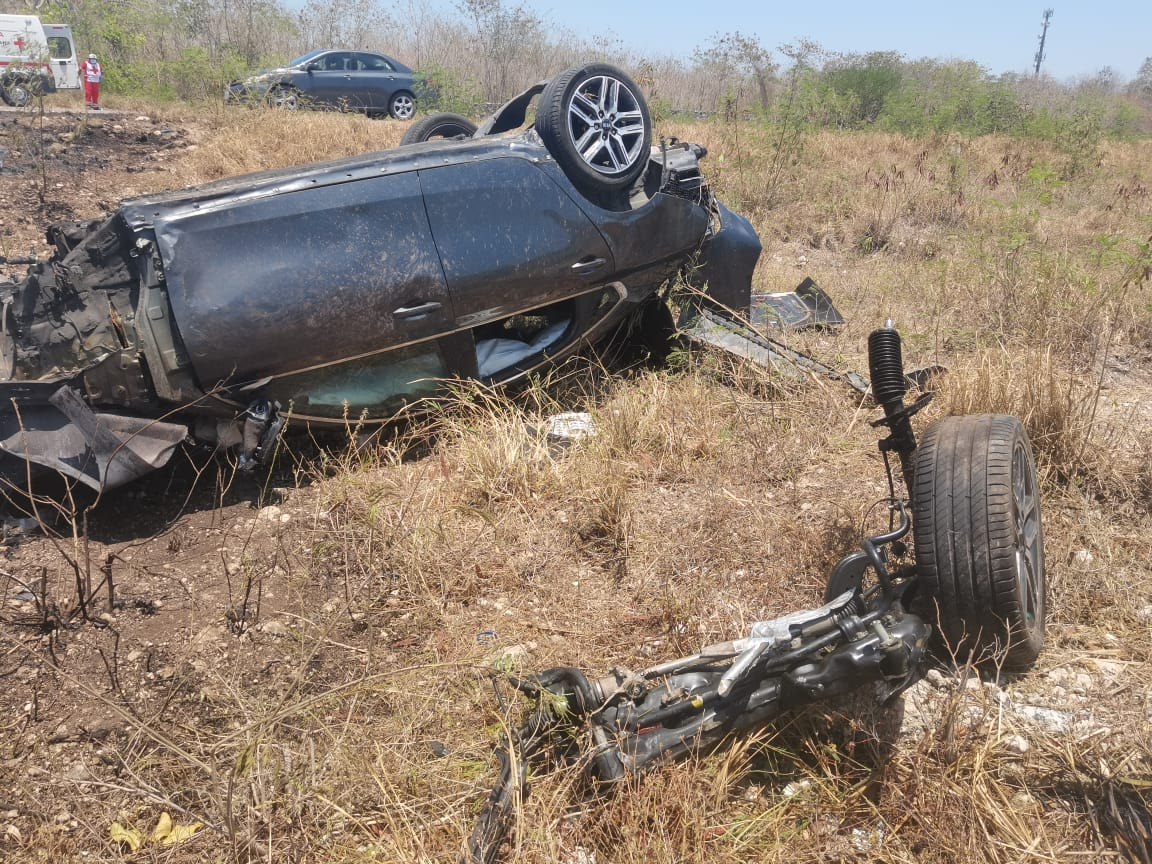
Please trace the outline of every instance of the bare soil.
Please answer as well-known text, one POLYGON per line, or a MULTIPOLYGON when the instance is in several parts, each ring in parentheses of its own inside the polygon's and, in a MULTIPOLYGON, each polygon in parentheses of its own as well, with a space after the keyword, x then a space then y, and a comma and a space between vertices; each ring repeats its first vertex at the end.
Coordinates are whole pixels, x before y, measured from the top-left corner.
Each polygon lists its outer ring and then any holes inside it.
MULTIPOLYGON (((282 574, 291 565, 283 537, 292 535, 292 555, 299 551, 301 520, 294 476, 238 477, 211 454, 187 452, 148 480, 95 501, 78 491, 66 515, 45 504, 36 510, 46 533, 9 518, 0 560, 1 626, 6 636, 0 663, 0 725, 5 743, 0 758, 0 810, 8 810, 15 836, 31 837, 46 824, 67 832, 74 826, 66 799, 93 776, 85 766, 115 764, 109 747, 138 733, 120 703, 147 712, 175 699, 186 710, 186 696, 198 697, 196 674, 221 663, 254 678, 281 675, 282 654, 272 637, 240 639, 253 622, 274 619, 280 608, 275 590, 253 589, 265 574, 282 574), (73 793, 61 793, 62 779, 73 793)), ((203 130, 128 112, 60 112, 36 116, 23 111, 0 113, 0 245, 6 258, 49 255, 43 229, 56 220, 91 219, 110 212, 122 198, 172 185, 168 165, 195 143, 203 130)), ((21 278, 25 266, 7 265, 10 277, 21 278)), ((107 825, 89 827, 107 837, 107 825)), ((201 701, 203 712, 212 713, 211 702, 201 701)))

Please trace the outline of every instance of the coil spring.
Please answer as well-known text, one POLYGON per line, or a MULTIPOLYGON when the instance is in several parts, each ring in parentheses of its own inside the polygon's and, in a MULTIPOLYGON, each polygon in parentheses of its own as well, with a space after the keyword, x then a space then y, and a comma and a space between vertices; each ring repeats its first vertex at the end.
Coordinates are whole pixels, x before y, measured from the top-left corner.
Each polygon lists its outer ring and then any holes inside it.
POLYGON ((891 403, 901 404, 906 391, 906 385, 903 367, 900 335, 894 327, 886 326, 872 332, 868 338, 869 369, 874 400, 883 407, 891 403))

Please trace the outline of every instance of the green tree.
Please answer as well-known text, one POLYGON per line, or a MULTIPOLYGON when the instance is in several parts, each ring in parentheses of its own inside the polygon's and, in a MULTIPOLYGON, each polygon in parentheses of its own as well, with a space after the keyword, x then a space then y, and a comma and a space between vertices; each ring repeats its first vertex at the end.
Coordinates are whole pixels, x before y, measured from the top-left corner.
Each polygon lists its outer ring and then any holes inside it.
POLYGON ((862 54, 843 54, 835 56, 824 65, 823 76, 830 87, 837 95, 849 97, 853 106, 850 118, 857 125, 873 124, 880 115, 887 101, 900 87, 903 77, 903 60, 901 55, 895 52, 885 51, 862 54))

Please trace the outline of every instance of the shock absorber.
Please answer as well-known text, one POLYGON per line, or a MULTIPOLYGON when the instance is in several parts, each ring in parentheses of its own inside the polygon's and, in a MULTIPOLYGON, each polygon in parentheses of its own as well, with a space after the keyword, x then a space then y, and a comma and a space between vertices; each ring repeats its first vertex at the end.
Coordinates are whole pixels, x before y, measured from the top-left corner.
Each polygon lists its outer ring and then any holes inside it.
POLYGON ((912 455, 917 445, 910 418, 931 399, 929 393, 910 406, 905 405, 906 382, 903 365, 900 335, 890 319, 883 327, 873 331, 868 337, 869 368, 873 398, 884 411, 884 417, 874 422, 873 426, 887 426, 890 434, 879 442, 880 451, 897 453, 907 490, 911 491, 913 475, 912 455))

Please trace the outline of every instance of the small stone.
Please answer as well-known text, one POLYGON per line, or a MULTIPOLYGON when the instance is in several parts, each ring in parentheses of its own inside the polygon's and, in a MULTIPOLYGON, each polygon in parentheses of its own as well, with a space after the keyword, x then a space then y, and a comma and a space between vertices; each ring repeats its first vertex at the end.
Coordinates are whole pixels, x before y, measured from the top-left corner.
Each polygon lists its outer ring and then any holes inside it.
POLYGON ((56 814, 53 818, 54 823, 58 825, 63 825, 68 823, 72 819, 72 815, 66 811, 56 814))
POLYGON ((1017 708, 1015 713, 1030 720, 1050 732, 1057 733, 1063 732, 1071 727, 1073 719, 1069 713, 1039 706, 1023 705, 1017 708))
POLYGON ((791 782, 786 785, 782 791, 783 797, 788 798, 796 797, 798 795, 811 788, 813 784, 810 779, 805 778, 800 780, 791 782))
POLYGON ((120 729, 120 725, 114 720, 107 718, 97 719, 84 727, 84 732, 87 738, 98 741, 106 738, 120 729))
POLYGON ((512 665, 517 666, 524 664, 528 657, 530 652, 530 647, 524 643, 505 647, 501 653, 501 660, 512 665))
POLYGON ((276 620, 271 620, 260 623, 257 628, 260 632, 275 638, 284 638, 290 636, 290 629, 283 623, 276 620))
POLYGON ((1076 568, 1082 570, 1086 570, 1090 569, 1095 560, 1093 555, 1088 549, 1079 549, 1073 555, 1073 563, 1076 568))
POLYGON ((1011 735, 1004 740, 1003 745, 1008 752, 1020 755, 1027 753, 1030 749, 1030 744, 1024 736, 1020 735, 1011 735))
POLYGON ((948 679, 941 670, 933 668, 928 671, 925 676, 925 679, 933 688, 940 690, 948 688, 948 679))

